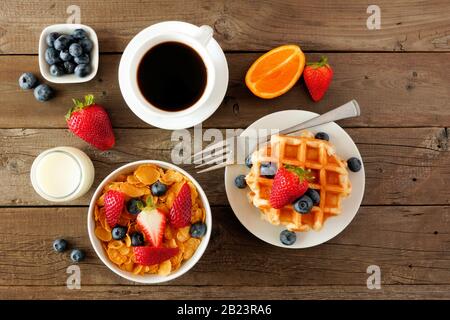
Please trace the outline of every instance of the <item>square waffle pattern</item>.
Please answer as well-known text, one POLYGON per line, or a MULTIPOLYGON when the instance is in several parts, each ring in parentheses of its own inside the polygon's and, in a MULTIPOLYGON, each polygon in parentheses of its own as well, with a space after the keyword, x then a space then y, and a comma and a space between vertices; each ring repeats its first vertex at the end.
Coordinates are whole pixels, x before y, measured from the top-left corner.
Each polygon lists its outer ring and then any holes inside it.
POLYGON ((260 210, 262 218, 275 225, 285 225, 290 231, 299 231, 320 230, 327 218, 341 213, 341 200, 351 194, 351 184, 348 177, 347 164, 336 155, 334 148, 328 141, 316 139, 310 131, 304 131, 298 136, 273 135, 269 144, 255 151, 252 155, 252 167, 250 172, 245 178, 250 189, 249 200, 260 210), (261 165, 269 162, 276 164, 278 168, 284 165, 291 165, 310 170, 314 178, 309 184, 309 188, 316 189, 320 194, 320 204, 314 206, 308 214, 300 214, 295 211, 291 203, 280 209, 272 208, 269 201, 273 180, 260 175, 261 165))

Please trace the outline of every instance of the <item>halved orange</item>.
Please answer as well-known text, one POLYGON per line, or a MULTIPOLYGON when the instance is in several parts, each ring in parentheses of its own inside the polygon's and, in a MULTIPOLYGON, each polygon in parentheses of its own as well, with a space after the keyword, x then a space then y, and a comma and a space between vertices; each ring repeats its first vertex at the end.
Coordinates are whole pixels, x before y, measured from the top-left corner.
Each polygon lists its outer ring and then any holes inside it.
POLYGON ((293 87, 300 77, 303 71, 305 64, 305 56, 298 45, 284 45, 273 49, 260 57, 252 64, 246 75, 245 80, 247 86, 254 95, 265 99, 269 99, 277 97, 283 94, 293 87))

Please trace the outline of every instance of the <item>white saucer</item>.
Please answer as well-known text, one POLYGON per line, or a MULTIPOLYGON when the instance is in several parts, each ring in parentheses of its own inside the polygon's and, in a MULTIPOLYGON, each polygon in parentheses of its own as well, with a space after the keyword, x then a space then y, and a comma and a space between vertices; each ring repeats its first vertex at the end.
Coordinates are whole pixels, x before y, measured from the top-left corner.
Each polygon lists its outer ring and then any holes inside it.
MULTIPOLYGON (((280 242, 280 231, 287 229, 282 226, 275 226, 261 219, 259 210, 248 202, 247 196, 248 188, 242 189, 238 189, 234 184, 235 177, 241 174, 247 174, 250 170, 244 165, 232 165, 225 168, 225 186, 228 200, 236 216, 243 225, 255 236, 268 243, 277 246, 287 248, 305 248, 315 246, 325 242, 331 239, 343 231, 352 220, 358 211, 363 197, 365 185, 365 178, 364 165, 358 173, 349 171, 349 175, 352 186, 352 192, 350 196, 342 200, 342 212, 340 215, 327 219, 321 231, 297 232, 297 240, 292 246, 286 246, 280 242)), ((316 113, 299 110, 287 110, 270 114, 256 121, 245 130, 241 135, 247 135, 250 129, 283 129, 294 125, 318 115, 316 113)), ((308 129, 314 133, 321 131, 326 132, 330 137, 330 142, 335 145, 337 153, 343 160, 352 157, 362 158, 355 144, 349 135, 339 126, 335 122, 308 129)))
POLYGON ((191 127, 202 122, 211 116, 217 109, 220 105, 225 95, 227 88, 229 75, 227 61, 224 53, 220 46, 214 38, 210 40, 207 47, 216 70, 216 81, 210 97, 206 102, 204 107, 199 108, 184 116, 167 118, 156 114, 149 109, 139 108, 140 103, 134 94, 127 76, 126 76, 129 71, 133 54, 142 42, 149 38, 159 34, 171 32, 183 32, 194 36, 200 27, 185 22, 173 21, 169 21, 155 24, 139 32, 130 42, 123 53, 119 67, 119 83, 122 94, 127 104, 134 113, 142 120, 154 126, 165 129, 174 130, 191 127))

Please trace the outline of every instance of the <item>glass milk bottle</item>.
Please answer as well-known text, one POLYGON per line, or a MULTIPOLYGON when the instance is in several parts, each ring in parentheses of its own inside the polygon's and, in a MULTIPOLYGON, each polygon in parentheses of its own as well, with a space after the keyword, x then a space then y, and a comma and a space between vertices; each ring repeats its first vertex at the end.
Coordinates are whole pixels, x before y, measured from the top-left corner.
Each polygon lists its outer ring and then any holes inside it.
POLYGON ((88 156, 82 151, 76 148, 70 147, 56 147, 42 152, 34 161, 31 168, 31 181, 35 190, 40 196, 49 201, 56 202, 62 202, 76 199, 84 195, 91 188, 94 178, 94 167, 92 162, 88 156))

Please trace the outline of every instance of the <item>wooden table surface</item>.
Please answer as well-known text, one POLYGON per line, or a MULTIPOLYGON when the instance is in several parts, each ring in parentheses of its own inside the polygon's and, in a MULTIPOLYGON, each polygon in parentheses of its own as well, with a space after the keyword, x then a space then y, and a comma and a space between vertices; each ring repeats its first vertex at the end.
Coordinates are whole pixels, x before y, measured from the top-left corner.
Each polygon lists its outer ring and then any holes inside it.
MULTIPOLYGON (((87 84, 52 85, 57 91, 57 97, 46 104, 36 102, 31 93, 20 90, 17 81, 21 72, 30 71, 39 76, 37 53, 39 35, 44 26, 67 21, 66 9, 73 1, 5 1, 0 2, 0 259, 0 298, 24 299, 120 299, 187 299, 235 298, 264 299, 311 299, 450 298, 450 160, 448 127, 450 123, 450 4, 447 0, 435 1, 380 0, 375 2, 381 8, 381 30, 367 30, 367 8, 373 1, 301 1, 240 1, 234 0, 212 1, 75 1, 81 7, 81 22, 94 28, 99 36, 101 55, 98 75, 87 84), (151 127, 138 119, 127 107, 119 91, 117 73, 121 53, 134 35, 146 26, 165 20, 179 20, 213 26, 217 40, 226 52, 230 71, 229 88, 223 103, 214 115, 203 123, 204 128, 244 128, 260 117, 283 109, 303 109, 322 113, 353 98, 357 99, 362 108, 362 117, 340 122, 358 145, 366 166, 366 192, 359 213, 345 231, 325 244, 305 250, 287 250, 265 244, 249 233, 238 221, 228 205, 223 182, 223 172, 195 176, 205 189, 212 206, 214 225, 209 246, 199 263, 187 274, 169 283, 157 286, 139 285, 120 278, 108 270, 96 256, 88 240, 86 221, 87 206, 93 191, 78 200, 58 205, 44 201, 32 189, 29 177, 31 163, 40 152, 50 147, 69 145, 83 149, 92 159, 96 169, 95 186, 112 170, 128 162, 140 159, 157 159, 170 161, 171 132, 151 127), (309 60, 326 53, 336 74, 324 99, 317 104, 311 101, 301 81, 284 96, 271 100, 262 100, 252 95, 244 85, 244 75, 252 61, 268 49, 287 43, 299 43, 309 60), (109 152, 98 152, 67 131, 64 117, 73 97, 80 97, 91 92, 110 112, 117 139, 117 146, 109 152), (55 254, 51 248, 52 240, 63 237, 87 251, 87 260, 81 264, 81 290, 66 289, 66 268, 71 264, 67 254, 55 254), (378 265, 381 269, 381 290, 369 290, 366 285, 368 265, 378 265)), ((193 174, 192 166, 184 166, 193 174)))

